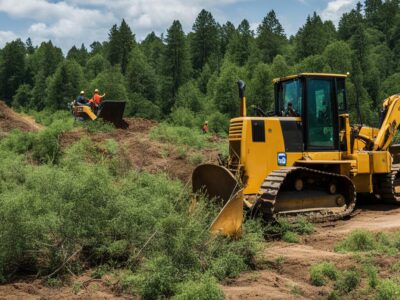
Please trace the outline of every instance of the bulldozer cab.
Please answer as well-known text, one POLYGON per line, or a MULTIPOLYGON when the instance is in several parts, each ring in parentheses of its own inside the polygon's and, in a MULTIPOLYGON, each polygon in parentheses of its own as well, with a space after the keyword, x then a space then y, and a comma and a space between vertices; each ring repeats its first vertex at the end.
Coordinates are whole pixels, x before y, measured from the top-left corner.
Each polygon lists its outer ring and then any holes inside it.
POLYGON ((305 151, 332 151, 339 150, 340 146, 339 135, 339 116, 347 111, 345 80, 348 75, 332 74, 309 74, 305 73, 297 75, 280 78, 274 80, 275 90, 275 114, 281 117, 298 118, 299 123, 302 127, 304 148, 305 151))

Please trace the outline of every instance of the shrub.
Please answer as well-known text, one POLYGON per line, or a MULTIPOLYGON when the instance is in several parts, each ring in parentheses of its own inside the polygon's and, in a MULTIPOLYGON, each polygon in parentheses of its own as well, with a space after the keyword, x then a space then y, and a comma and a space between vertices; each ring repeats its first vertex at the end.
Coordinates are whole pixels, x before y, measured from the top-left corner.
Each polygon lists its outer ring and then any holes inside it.
POLYGON ((219 257, 211 263, 211 272, 217 279, 221 280, 225 278, 236 278, 242 271, 246 270, 246 265, 242 257, 236 254, 228 252, 219 257))
MULTIPOLYGON (((288 241, 292 240, 292 242, 296 242, 296 233, 302 235, 307 234, 311 234, 314 230, 313 226, 307 219, 303 217, 299 217, 293 220, 282 217, 276 219, 275 223, 269 223, 265 228, 265 232, 267 237, 274 238, 281 238, 285 237, 288 241)), ((298 236, 297 239, 298 241, 298 236)))
POLYGON ((322 286, 326 284, 328 279, 332 280, 336 280, 338 276, 338 272, 336 267, 333 263, 327 262, 322 262, 311 267, 310 272, 310 279, 312 284, 316 286, 322 286))
POLYGON ((102 132, 112 132, 115 128, 113 124, 103 120, 104 119, 97 119, 94 121, 88 121, 82 124, 87 129, 89 133, 102 132))
POLYGON ((335 285, 336 289, 337 289, 342 292, 347 293, 353 290, 359 285, 360 281, 360 276, 358 272, 354 270, 349 270, 351 271, 343 271, 339 277, 335 285))
POLYGON ((400 295, 400 285, 389 279, 387 279, 379 282, 376 292, 376 299, 379 300, 390 300, 399 299, 400 295))
POLYGON ((351 251, 355 252, 360 251, 369 251, 374 250, 377 248, 377 244, 373 234, 371 232, 364 230, 355 230, 344 240, 338 243, 335 248, 336 251, 351 251))
POLYGON ((299 241, 299 237, 296 233, 289 231, 287 231, 283 234, 282 239, 284 241, 290 243, 298 243, 299 241))
POLYGON ((378 275, 376 267, 370 265, 366 267, 366 271, 368 276, 368 285, 372 288, 376 288, 378 284, 378 275))
POLYGON ((181 284, 177 288, 177 294, 171 299, 176 300, 219 300, 224 298, 223 293, 218 286, 216 280, 212 277, 206 274, 199 279, 194 280, 190 280, 181 284))

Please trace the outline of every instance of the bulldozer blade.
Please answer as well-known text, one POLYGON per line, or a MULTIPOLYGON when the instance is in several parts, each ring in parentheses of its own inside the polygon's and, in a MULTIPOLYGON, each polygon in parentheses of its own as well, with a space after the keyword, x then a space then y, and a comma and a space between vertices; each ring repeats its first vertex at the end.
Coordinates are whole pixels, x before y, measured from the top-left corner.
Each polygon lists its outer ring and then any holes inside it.
POLYGON ((211 225, 210 228, 211 233, 219 235, 234 236, 241 236, 241 228, 243 221, 243 190, 241 189, 229 199, 211 225))
POLYGON ((199 166, 193 171, 192 178, 192 188, 194 193, 201 192, 205 192, 207 198, 211 199, 216 198, 222 199, 224 204, 230 200, 233 195, 239 190, 239 186, 237 181, 233 174, 226 168, 221 166, 210 164, 204 164, 199 166))
POLYGON ((125 108, 126 101, 117 101, 105 100, 107 101, 103 101, 100 109, 98 113, 98 117, 103 119, 104 120, 113 124, 118 128, 127 128, 128 124, 123 120, 123 116, 125 108))

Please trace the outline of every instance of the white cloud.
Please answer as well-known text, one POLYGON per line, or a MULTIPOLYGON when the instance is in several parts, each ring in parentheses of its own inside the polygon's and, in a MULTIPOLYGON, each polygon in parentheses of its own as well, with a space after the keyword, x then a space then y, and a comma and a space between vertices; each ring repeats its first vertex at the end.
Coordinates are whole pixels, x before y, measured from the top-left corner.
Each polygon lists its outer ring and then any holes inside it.
POLYGON ((0 31, 0 47, 3 47, 6 43, 11 41, 17 38, 17 36, 14 32, 8 31, 0 31))
POLYGON ((328 2, 327 6, 321 13, 322 18, 326 20, 331 20, 336 23, 338 22, 342 14, 354 8, 356 3, 359 1, 357 0, 332 0, 328 2))
POLYGON ((176 19, 180 20, 185 30, 190 30, 195 18, 202 8, 212 10, 214 17, 219 20, 226 20, 227 18, 224 13, 224 7, 239 2, 249 2, 254 0, 129 0, 66 0, 54 3, 47 0, 0 0, 0 11, 15 19, 32 21, 23 38, 30 36, 35 44, 51 39, 55 44, 67 50, 73 45, 80 45, 83 41, 87 45, 95 40, 103 41, 107 38, 108 32, 112 25, 120 22, 123 17, 131 27, 139 40, 143 38, 151 30, 160 33, 164 32, 172 23, 176 19))

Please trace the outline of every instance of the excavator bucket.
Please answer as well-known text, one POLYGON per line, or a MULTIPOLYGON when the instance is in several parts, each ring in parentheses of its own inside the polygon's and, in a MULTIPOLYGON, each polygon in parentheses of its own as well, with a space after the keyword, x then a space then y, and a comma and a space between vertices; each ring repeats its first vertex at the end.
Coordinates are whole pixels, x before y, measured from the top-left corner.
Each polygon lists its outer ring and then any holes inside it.
POLYGON ((204 192, 208 199, 213 200, 222 201, 223 205, 222 209, 210 227, 211 232, 226 235, 237 235, 240 233, 241 225, 243 221, 243 193, 234 175, 227 169, 221 166, 209 164, 205 164, 197 167, 192 174, 192 188, 194 193, 204 192))
POLYGON ((123 120, 123 116, 125 108, 126 101, 119 101, 105 100, 107 101, 103 101, 100 109, 97 116, 108 122, 112 123, 118 128, 127 128, 127 123, 123 120))

